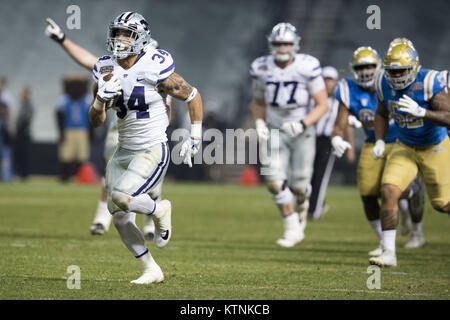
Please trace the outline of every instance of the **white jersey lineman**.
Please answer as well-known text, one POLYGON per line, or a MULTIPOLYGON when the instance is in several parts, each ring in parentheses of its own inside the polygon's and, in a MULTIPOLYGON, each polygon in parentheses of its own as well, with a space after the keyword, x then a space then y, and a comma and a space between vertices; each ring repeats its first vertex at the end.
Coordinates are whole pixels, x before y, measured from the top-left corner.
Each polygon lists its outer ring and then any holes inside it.
MULTIPOLYGON (((306 54, 296 54, 293 63, 282 69, 277 66, 272 55, 265 56, 258 58, 252 63, 250 73, 253 79, 253 97, 263 98, 266 103, 266 121, 269 128, 279 129, 286 121, 295 121, 300 122, 311 110, 311 96, 325 88, 324 82, 321 76, 321 67, 318 59, 306 54)), ((294 138, 289 137, 286 133, 280 130, 280 150, 278 159, 271 159, 271 174, 267 177, 268 183, 274 183, 280 186, 286 181, 291 189, 297 190, 299 194, 306 194, 312 172, 315 150, 315 129, 311 125, 304 133, 294 138)))
POLYGON ((250 73, 253 79, 253 96, 265 99, 267 107, 266 112, 266 122, 274 128, 280 128, 284 121, 301 121, 310 111, 310 106, 311 96, 324 88, 324 82, 321 76, 321 69, 320 62, 315 58, 307 54, 296 54, 294 62, 282 70, 275 64, 273 55, 269 55, 258 58, 252 63, 250 73))

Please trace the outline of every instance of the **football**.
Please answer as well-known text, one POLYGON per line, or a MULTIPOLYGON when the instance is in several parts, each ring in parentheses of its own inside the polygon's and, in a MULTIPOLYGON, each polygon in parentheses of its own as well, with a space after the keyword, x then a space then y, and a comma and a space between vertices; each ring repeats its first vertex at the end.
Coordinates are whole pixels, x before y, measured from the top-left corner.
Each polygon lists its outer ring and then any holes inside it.
POLYGON ((105 81, 108 81, 112 78, 113 74, 111 73, 109 73, 103 77, 104 82, 105 81))

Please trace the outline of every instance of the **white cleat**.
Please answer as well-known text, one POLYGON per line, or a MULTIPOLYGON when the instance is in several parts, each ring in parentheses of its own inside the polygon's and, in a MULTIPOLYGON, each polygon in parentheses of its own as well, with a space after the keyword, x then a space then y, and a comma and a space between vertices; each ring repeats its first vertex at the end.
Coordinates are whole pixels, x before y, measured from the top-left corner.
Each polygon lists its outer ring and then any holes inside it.
POLYGON ((296 213, 294 213, 284 219, 283 222, 285 231, 283 237, 275 242, 280 246, 289 248, 292 247, 303 240, 305 236, 304 231, 305 223, 300 223, 299 219, 299 215, 296 213))
POLYGON ((418 233, 412 232, 411 239, 405 244, 405 248, 420 248, 424 246, 425 242, 424 236, 423 233, 418 233))
POLYGON ((378 247, 377 248, 373 250, 368 252, 368 255, 373 257, 377 257, 381 255, 383 250, 381 243, 380 243, 378 247))
POLYGON ((146 284, 157 283, 161 282, 164 280, 164 276, 162 271, 160 267, 155 263, 152 267, 151 269, 146 269, 148 270, 144 271, 143 275, 137 279, 130 282, 130 283, 137 284, 141 284, 148 285, 146 284))
POLYGON ((170 201, 166 200, 162 200, 157 203, 156 211, 153 215, 153 220, 155 225, 155 229, 154 242, 158 248, 162 248, 167 245, 171 237, 172 230, 171 221, 171 205, 170 201))
POLYGON ((369 263, 372 265, 376 265, 380 267, 396 267, 397 265, 397 261, 395 252, 392 251, 387 249, 384 249, 380 256, 376 257, 373 257, 369 259, 369 263))

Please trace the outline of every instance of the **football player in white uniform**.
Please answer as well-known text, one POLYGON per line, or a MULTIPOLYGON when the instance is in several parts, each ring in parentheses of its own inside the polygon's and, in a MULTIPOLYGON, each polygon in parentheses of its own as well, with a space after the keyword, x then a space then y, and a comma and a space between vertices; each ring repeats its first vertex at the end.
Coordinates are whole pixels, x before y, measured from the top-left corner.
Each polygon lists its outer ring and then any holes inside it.
MULTIPOLYGON (((73 60, 83 67, 91 72, 98 58, 90 52, 67 38, 65 34, 56 22, 50 18, 46 18, 48 25, 45 30, 46 35, 61 45, 61 46, 73 60)), ((96 235, 101 235, 108 231, 112 220, 112 216, 109 212, 107 206, 107 193, 103 176, 101 195, 97 205, 96 214, 90 229, 91 234, 96 235)), ((118 144, 118 134, 117 119, 114 110, 110 110, 108 117, 111 119, 108 124, 108 128, 104 148, 104 157, 106 164, 112 156, 118 144)), ((144 225, 143 229, 146 240, 153 240, 154 234, 154 225, 152 216, 144 215, 144 225)), ((158 202, 161 197, 161 185, 153 191, 152 197, 158 202)), ((151 39, 149 44, 156 48, 158 47, 158 43, 155 39, 151 39)), ((169 108, 171 107, 170 95, 166 101, 169 108)))
POLYGON ((96 82, 93 89, 94 97, 89 113, 90 122, 96 127, 102 124, 106 117, 106 108, 115 108, 118 118, 119 144, 106 169, 106 185, 108 192, 108 209, 113 215, 114 224, 127 248, 142 264, 144 271, 143 275, 131 283, 144 284, 163 281, 164 277, 161 269, 155 261, 146 246, 143 235, 135 223, 135 213, 153 216, 155 227, 155 242, 157 247, 163 248, 170 239, 172 233, 171 226, 171 203, 167 200, 156 201, 148 194, 161 183, 168 166, 170 155, 167 143, 166 129, 170 120, 164 99, 168 95, 187 102, 191 121, 191 135, 182 145, 180 154, 185 164, 192 165, 191 157, 197 153, 201 145, 202 119, 202 101, 197 89, 191 86, 180 76, 174 72, 175 65, 171 55, 167 51, 153 48, 150 44, 151 37, 149 25, 142 15, 134 12, 123 12, 109 25, 108 50, 112 54, 101 57, 94 66, 94 78, 96 82))
POLYGON ((256 128, 260 142, 275 143, 271 140, 270 129, 279 129, 279 155, 270 159, 270 174, 265 177, 269 191, 283 218, 284 236, 276 242, 282 247, 291 247, 303 240, 307 217, 309 192, 315 154, 315 130, 313 125, 328 111, 327 96, 320 63, 317 59, 307 54, 298 53, 300 39, 294 26, 288 23, 278 23, 272 30, 268 38, 270 54, 256 59, 251 65, 250 74, 253 79, 253 98, 250 105, 255 121, 256 128), (310 109, 312 98, 316 106, 310 109))

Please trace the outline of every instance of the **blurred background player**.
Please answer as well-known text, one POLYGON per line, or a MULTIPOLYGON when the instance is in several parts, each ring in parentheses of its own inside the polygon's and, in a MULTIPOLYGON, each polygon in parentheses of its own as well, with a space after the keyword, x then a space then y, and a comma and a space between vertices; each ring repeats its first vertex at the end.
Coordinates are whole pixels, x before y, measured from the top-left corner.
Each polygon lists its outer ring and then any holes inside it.
MULTIPOLYGON (((316 134, 316 150, 313 173, 311 181, 311 193, 309 201, 308 217, 314 219, 319 219, 329 209, 325 201, 326 192, 335 160, 335 155, 331 143, 331 137, 338 110, 339 103, 335 96, 335 91, 338 80, 338 72, 333 66, 325 66, 322 71, 322 76, 324 79, 328 97, 328 112, 315 124, 316 134)), ((350 144, 353 146, 353 130, 351 126, 347 126, 346 136, 350 144)), ((346 153, 347 159, 350 163, 354 161, 354 147, 346 153)))
POLYGON ((12 181, 13 176, 13 172, 11 156, 11 151, 10 146, 11 142, 10 125, 11 117, 10 117, 12 105, 12 95, 6 87, 7 81, 6 77, 0 76, 0 181, 8 182, 12 181))
MULTIPOLYGON (((45 34, 61 45, 68 55, 81 66, 91 72, 98 58, 86 49, 78 45, 68 38, 58 25, 51 18, 47 18, 48 27, 45 30, 45 34)), ((101 235, 108 231, 112 220, 112 216, 109 212, 107 206, 107 194, 104 177, 102 177, 102 182, 101 195, 97 207, 94 219, 90 229, 91 234, 96 235, 101 235)), ((107 163, 114 153, 118 143, 118 133, 116 112, 112 109, 108 111, 109 123, 105 140, 104 151, 104 155, 105 163, 107 163)), ((147 240, 153 240, 154 232, 154 225, 152 216, 145 215, 143 231, 147 240)), ((157 40, 151 39, 150 44, 156 48, 158 44, 157 40)), ((154 198, 158 202, 160 199, 161 189, 154 198)), ((166 99, 166 103, 170 109, 170 99, 166 99)))
POLYGON ((70 177, 74 175, 78 170, 81 164, 89 161, 91 128, 87 114, 90 104, 88 93, 88 85, 89 81, 87 77, 77 74, 70 74, 64 77, 63 82, 64 95, 59 100, 57 105, 56 114, 59 132, 59 159, 61 167, 60 178, 62 182, 68 182, 70 177))
POLYGON ((378 105, 375 117, 375 131, 376 143, 372 151, 372 156, 376 159, 382 158, 385 148, 389 115, 395 120, 399 142, 395 144, 386 162, 382 180, 382 195, 381 216, 383 250, 381 256, 370 258, 369 263, 381 266, 397 266, 396 249, 396 229, 398 222, 398 199, 418 173, 422 176, 431 204, 435 210, 445 213, 450 213, 450 148, 450 141, 447 128, 450 127, 450 96, 446 89, 447 85, 445 73, 429 69, 421 69, 418 53, 411 41, 394 39, 390 44, 384 59, 384 72, 379 75, 376 81, 376 88, 378 95, 378 105))
POLYGON ((119 138, 119 144, 113 156, 109 161, 106 170, 106 185, 108 192, 108 208, 113 216, 114 224, 125 246, 143 265, 143 276, 130 282, 137 284, 147 284, 164 281, 163 273, 146 246, 144 236, 134 222, 136 214, 153 215, 155 226, 154 240, 157 247, 161 248, 167 245, 172 235, 171 216, 171 203, 167 200, 155 201, 149 194, 158 184, 162 183, 169 163, 170 151, 168 147, 166 131, 169 121, 169 114, 165 101, 167 94, 184 101, 188 104, 191 123, 191 136, 186 139, 181 146, 180 153, 184 163, 192 167, 192 157, 198 152, 201 145, 202 129, 202 101, 197 89, 191 86, 180 76, 174 72, 175 64, 170 54, 166 51, 150 46, 151 34, 149 25, 142 15, 134 12, 123 12, 110 23, 107 47, 111 54, 99 58, 94 67, 93 75, 96 82, 93 89, 94 97, 89 114, 90 121, 96 128, 105 122, 106 116, 106 106, 111 107, 117 110, 119 138), (104 77, 111 74, 110 80, 104 77))
POLYGON ((30 129, 34 112, 31 97, 31 90, 29 87, 25 87, 22 92, 21 97, 21 103, 16 122, 16 131, 14 147, 14 159, 15 171, 22 181, 25 181, 29 175, 29 164, 30 154, 31 136, 30 129))
MULTIPOLYGON (((336 91, 336 97, 339 102, 339 111, 333 133, 332 143, 337 156, 341 157, 346 150, 351 148, 350 144, 343 140, 343 133, 348 124, 349 115, 354 116, 362 123, 365 135, 365 141, 360 155, 357 172, 357 183, 367 220, 378 238, 380 243, 376 249, 369 252, 369 255, 374 256, 380 255, 382 251, 381 242, 381 233, 380 208, 378 200, 380 195, 381 179, 384 168, 385 160, 375 161, 370 154, 375 142, 374 127, 374 118, 377 102, 377 96, 374 85, 376 75, 381 67, 381 60, 378 54, 373 48, 364 46, 358 48, 354 51, 350 67, 353 77, 341 80, 336 91)), ((386 154, 390 152, 397 137, 395 125, 391 120, 386 141, 387 145, 386 154)), ((408 211, 408 200, 401 200, 404 210, 408 211)), ((420 193, 415 194, 420 197, 420 193)))
POLYGON ((295 27, 288 23, 278 23, 272 30, 268 37, 270 55, 259 57, 251 65, 250 74, 253 79, 253 97, 250 105, 255 121, 258 137, 261 143, 272 144, 270 129, 279 129, 279 156, 270 158, 270 175, 265 177, 269 191, 283 218, 284 236, 277 241, 278 246, 291 247, 303 240, 306 224, 310 190, 308 190, 312 174, 315 151, 315 132, 314 125, 327 111, 327 95, 319 61, 310 55, 296 53, 299 49, 300 38, 295 27), (311 96, 315 103, 315 107, 311 111, 309 108, 311 96))

